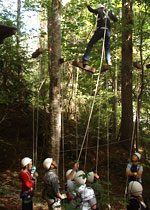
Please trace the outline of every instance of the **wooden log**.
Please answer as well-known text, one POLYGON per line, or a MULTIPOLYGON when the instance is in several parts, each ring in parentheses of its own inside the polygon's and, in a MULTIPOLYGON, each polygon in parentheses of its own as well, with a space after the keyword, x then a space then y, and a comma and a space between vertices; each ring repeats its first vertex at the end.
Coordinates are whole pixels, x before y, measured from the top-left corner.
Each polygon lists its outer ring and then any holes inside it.
POLYGON ((148 69, 150 69, 150 64, 147 64, 146 67, 148 69))
POLYGON ((32 58, 37 58, 41 53, 42 55, 43 49, 42 48, 38 48, 32 55, 32 58))
POLYGON ((142 65, 141 64, 137 62, 133 62, 133 66, 137 68, 138 69, 142 69, 142 65))
POLYGON ((87 71, 94 73, 96 69, 95 68, 88 65, 84 66, 83 67, 83 63, 81 62, 74 61, 73 60, 72 65, 80 68, 87 71))
POLYGON ((17 32, 17 28, 13 26, 5 25, 4 24, 0 24, 0 44, 2 44, 4 39, 13 35, 17 32))

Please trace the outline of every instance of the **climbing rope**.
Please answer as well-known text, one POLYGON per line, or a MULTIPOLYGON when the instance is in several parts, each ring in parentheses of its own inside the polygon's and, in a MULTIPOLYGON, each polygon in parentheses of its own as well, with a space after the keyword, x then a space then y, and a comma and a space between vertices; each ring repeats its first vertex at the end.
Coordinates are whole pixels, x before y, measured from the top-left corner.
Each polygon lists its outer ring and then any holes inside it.
POLYGON ((98 114, 99 112, 98 117, 98 131, 97 140, 96 153, 96 170, 95 168, 96 174, 98 172, 98 168, 99 156, 99 149, 100 135, 100 104, 99 106, 99 110, 98 114))
POLYGON ((104 50, 106 33, 107 18, 106 17, 105 23, 104 36, 102 50, 101 56, 101 60, 99 68, 99 73, 97 79, 96 85, 95 92, 91 108, 88 121, 85 133, 81 147, 77 162, 79 162, 83 148, 87 135, 89 127, 89 126, 91 119, 95 103, 96 95, 97 95, 98 87, 100 79, 101 71, 102 63, 104 55, 104 50))
POLYGON ((37 102, 37 107, 36 118, 35 115, 35 106, 33 103, 33 127, 32 125, 33 129, 33 164, 36 165, 37 165, 37 153, 38 139, 38 135, 39 119, 39 97, 40 91, 45 81, 45 78, 41 83, 39 89, 37 91, 38 95, 37 98, 38 104, 37 102), (36 127, 35 124, 35 117, 36 119, 36 127))
MULTIPOLYGON (((139 115, 138 110, 138 95, 137 93, 136 105, 135 120, 134 121, 132 133, 132 136, 130 150, 129 159, 131 159, 133 149, 134 141, 135 134, 136 124, 137 126, 137 133, 138 131, 139 122, 137 121, 139 121, 138 116, 139 115)), ((127 198, 128 188, 127 190, 128 186, 128 177, 127 175, 126 182, 125 191, 124 196, 125 200, 127 198)), ((136 78, 136 83, 138 86, 137 76, 136 78)))
MULTIPOLYGON (((62 143, 62 152, 63 150, 62 155, 62 161, 63 159, 62 163, 63 177, 63 182, 64 184, 65 182, 65 162, 64 147, 65 143, 64 132, 64 116, 63 112, 64 108, 64 96, 63 87, 61 87, 61 94, 62 98, 61 103, 62 107, 61 118, 61 126, 62 124, 61 129, 62 143)), ((61 84, 62 83, 63 85, 64 78, 64 74, 65 64, 63 64, 63 69, 61 78, 62 78, 61 84)), ((63 189, 63 191, 65 187, 63 183, 63 189)))
MULTIPOLYGON (((110 179, 110 173, 109 169, 110 167, 110 163, 109 159, 110 161, 110 157, 109 153, 110 155, 109 140, 109 126, 108 111, 108 103, 109 105, 108 100, 108 85, 107 72, 106 75, 106 99, 107 97, 106 104, 107 102, 106 116, 107 116, 106 119, 107 135, 107 196, 109 201, 110 193, 109 185, 110 179)), ((108 205, 107 203, 108 209, 111 209, 110 202, 108 205)))
POLYGON ((32 128, 33 130, 33 149, 32 156, 33 164, 35 164, 34 155, 35 150, 34 152, 35 146, 35 125, 34 121, 35 117, 35 113, 34 104, 33 105, 33 120, 32 118, 33 122, 32 128))

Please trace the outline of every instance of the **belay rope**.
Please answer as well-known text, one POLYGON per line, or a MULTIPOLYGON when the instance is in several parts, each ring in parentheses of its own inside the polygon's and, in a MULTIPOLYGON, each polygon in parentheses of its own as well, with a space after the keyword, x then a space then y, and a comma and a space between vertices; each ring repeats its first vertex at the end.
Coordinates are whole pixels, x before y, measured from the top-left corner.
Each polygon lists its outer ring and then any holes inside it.
MULTIPOLYGON (((98 91, 98 89, 100 78, 102 65, 103 57, 104 57, 105 43, 106 34, 107 26, 106 28, 107 24, 108 12, 107 10, 107 15, 105 12, 105 19, 104 36, 102 50, 101 56, 101 60, 99 68, 99 73, 97 79, 96 85, 95 92, 93 100, 91 107, 91 108, 88 121, 85 133, 82 143, 79 155, 77 161, 78 162, 79 162, 82 152, 84 146, 88 133, 90 123, 94 107, 95 103, 96 96, 98 91)), ((109 195, 110 197, 109 192, 109 132, 108 115, 107 118, 107 123, 106 121, 107 125, 107 180, 108 184, 107 185, 108 191, 107 195, 108 193, 108 201, 109 199, 109 195)), ((96 171, 97 173, 98 161, 98 154, 99 140, 97 142, 97 149, 96 166, 96 171)), ((107 204, 108 209, 111 209, 110 203, 107 204)), ((108 91, 108 87, 107 82, 109 81, 106 81, 107 88, 106 88, 108 91)), ((108 105, 108 95, 107 97, 107 107, 108 105)), ((107 108, 107 113, 108 111, 108 106, 107 108)), ((97 137, 99 138, 99 136, 97 137)))
POLYGON ((102 63, 104 55, 104 51, 105 47, 104 49, 105 43, 106 32, 107 18, 105 22, 104 37, 102 49, 102 53, 101 60, 99 68, 99 73, 97 79, 96 85, 95 92, 93 100, 91 107, 91 108, 88 121, 85 133, 81 147, 80 152, 78 157, 77 162, 79 162, 83 148, 87 135, 89 127, 89 126, 91 119, 95 103, 96 95, 97 95, 98 87, 99 84, 101 71, 102 63))

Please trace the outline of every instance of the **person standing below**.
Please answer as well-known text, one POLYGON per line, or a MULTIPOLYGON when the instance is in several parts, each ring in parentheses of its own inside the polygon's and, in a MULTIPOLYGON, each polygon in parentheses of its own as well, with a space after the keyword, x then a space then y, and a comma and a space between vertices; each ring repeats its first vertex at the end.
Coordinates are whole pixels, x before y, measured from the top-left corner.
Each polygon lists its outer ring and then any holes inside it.
POLYGON ((19 177, 22 182, 22 192, 21 190, 20 196, 22 199, 22 210, 32 210, 33 208, 33 204, 32 200, 33 194, 33 189, 35 178, 34 180, 33 175, 36 169, 35 165, 33 168, 32 165, 32 159, 28 158, 30 157, 26 157, 21 160, 22 170, 20 172, 19 177))
POLYGON ((94 34, 88 44, 84 55, 83 58, 83 66, 86 66, 88 63, 90 58, 91 50, 94 44, 96 44, 101 38, 105 38, 105 53, 106 61, 108 65, 112 65, 111 61, 110 52, 110 45, 111 27, 110 20, 112 20, 115 22, 117 22, 117 18, 116 17, 112 12, 113 11, 108 11, 102 4, 98 4, 96 7, 96 9, 91 8, 88 2, 87 1, 87 6, 88 10, 98 16, 97 19, 97 28, 94 34))
POLYGON ((76 208, 80 207, 81 201, 80 195, 79 197, 77 194, 78 186, 75 184, 74 179, 76 174, 76 170, 77 171, 79 167, 79 163, 77 163, 79 162, 75 163, 73 169, 69 169, 66 173, 67 185, 67 196, 69 203, 74 207, 72 208, 76 208))
POLYGON ((143 188, 141 184, 139 182, 135 181, 131 181, 129 184, 128 189, 129 197, 129 201, 127 206, 127 210, 149 210, 149 208, 146 200, 145 199, 144 200, 142 195, 143 189, 143 188))
POLYGON ((78 171, 75 175, 75 176, 74 180, 76 185, 78 186, 77 193, 79 197, 80 197, 82 202, 81 203, 81 209, 84 210, 96 210, 97 206, 96 203, 97 203, 94 191, 91 187, 87 187, 86 184, 86 180, 87 180, 85 176, 86 176, 84 172, 82 171, 78 171))
POLYGON ((61 201, 63 198, 59 190, 59 183, 58 176, 56 174, 57 165, 55 161, 51 158, 46 158, 43 162, 43 166, 46 170, 46 172, 43 179, 44 181, 44 189, 43 196, 47 202, 48 204, 49 210, 61 210, 61 201))
POLYGON ((140 163, 141 162, 139 162, 141 158, 141 154, 137 152, 133 153, 133 154, 131 158, 131 163, 128 164, 126 170, 126 175, 128 178, 128 183, 130 183, 132 181, 137 181, 141 183, 142 183, 142 179, 143 167, 140 163))

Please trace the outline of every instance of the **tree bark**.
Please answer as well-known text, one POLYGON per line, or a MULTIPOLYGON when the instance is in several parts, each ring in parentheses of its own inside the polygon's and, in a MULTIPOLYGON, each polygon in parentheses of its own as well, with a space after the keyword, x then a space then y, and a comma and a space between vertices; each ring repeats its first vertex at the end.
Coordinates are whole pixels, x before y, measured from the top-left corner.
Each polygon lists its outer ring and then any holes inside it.
POLYGON ((57 164, 59 164, 60 143, 61 133, 61 117, 60 96, 60 70, 61 70, 59 62, 61 55, 61 1, 59 0, 52 0, 51 17, 51 24, 52 22, 51 29, 51 46, 48 47, 52 48, 48 50, 51 55, 50 64, 49 63, 50 83, 50 132, 49 147, 50 145, 49 153, 53 159, 57 160, 57 164))
MULTIPOLYGON (((133 119, 133 115, 132 96, 132 23, 132 0, 122 0, 122 30, 123 28, 122 37, 122 67, 121 71, 122 85, 122 112, 121 131, 121 140, 127 140, 131 140, 132 139, 133 119)), ((128 145, 128 141, 126 143, 127 147, 128 146, 130 145, 130 141, 128 145)))

